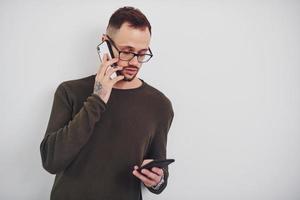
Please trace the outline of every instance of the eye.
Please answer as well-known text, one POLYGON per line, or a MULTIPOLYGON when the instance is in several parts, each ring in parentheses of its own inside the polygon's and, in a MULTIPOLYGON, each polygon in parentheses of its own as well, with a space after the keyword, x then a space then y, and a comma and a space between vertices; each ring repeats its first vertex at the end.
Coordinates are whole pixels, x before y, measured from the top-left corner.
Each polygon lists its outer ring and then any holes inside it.
POLYGON ((142 50, 144 51, 140 51, 139 54, 142 55, 147 54, 148 50, 142 50))
POLYGON ((126 51, 122 51, 123 54, 128 55, 132 54, 132 52, 126 51))

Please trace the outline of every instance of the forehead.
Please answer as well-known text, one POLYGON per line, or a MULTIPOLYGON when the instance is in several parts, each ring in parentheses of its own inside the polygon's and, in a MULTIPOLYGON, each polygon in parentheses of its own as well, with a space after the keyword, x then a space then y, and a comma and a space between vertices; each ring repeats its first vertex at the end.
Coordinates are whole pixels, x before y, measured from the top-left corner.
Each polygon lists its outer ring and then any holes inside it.
POLYGON ((130 27, 128 23, 124 23, 116 33, 114 36, 114 40, 119 46, 126 47, 124 46, 132 47, 136 50, 145 49, 149 47, 151 36, 149 31, 148 28, 142 29, 138 29, 131 27, 130 27))

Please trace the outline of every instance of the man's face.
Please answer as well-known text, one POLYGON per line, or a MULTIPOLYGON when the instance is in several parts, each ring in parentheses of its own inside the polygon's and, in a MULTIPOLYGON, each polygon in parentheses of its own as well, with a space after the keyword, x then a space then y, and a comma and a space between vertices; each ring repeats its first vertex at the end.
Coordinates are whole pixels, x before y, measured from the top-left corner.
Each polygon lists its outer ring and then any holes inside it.
MULTIPOLYGON (((120 51, 139 53, 147 53, 149 47, 151 36, 149 31, 148 28, 142 29, 136 29, 132 27, 130 27, 128 23, 124 23, 116 33, 111 36, 111 38, 114 42, 116 46, 120 51)), ((119 60, 118 63, 117 61, 118 66, 122 67, 123 69, 117 72, 118 75, 123 75, 125 81, 129 81, 133 80, 136 76, 142 64, 138 62, 136 55, 132 60, 128 61, 119 60)), ((116 57, 119 55, 117 50, 113 47, 114 54, 116 57)))

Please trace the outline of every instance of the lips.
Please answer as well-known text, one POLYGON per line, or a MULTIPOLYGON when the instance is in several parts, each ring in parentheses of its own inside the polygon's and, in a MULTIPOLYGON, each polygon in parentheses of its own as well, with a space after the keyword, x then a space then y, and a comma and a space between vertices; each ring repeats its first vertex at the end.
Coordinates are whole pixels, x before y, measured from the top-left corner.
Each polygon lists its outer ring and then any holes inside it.
POLYGON ((133 71, 137 71, 137 69, 136 68, 126 67, 128 68, 124 68, 124 70, 133 71))
POLYGON ((124 72, 130 75, 134 75, 137 71, 137 69, 135 68, 126 67, 128 68, 124 68, 124 72))

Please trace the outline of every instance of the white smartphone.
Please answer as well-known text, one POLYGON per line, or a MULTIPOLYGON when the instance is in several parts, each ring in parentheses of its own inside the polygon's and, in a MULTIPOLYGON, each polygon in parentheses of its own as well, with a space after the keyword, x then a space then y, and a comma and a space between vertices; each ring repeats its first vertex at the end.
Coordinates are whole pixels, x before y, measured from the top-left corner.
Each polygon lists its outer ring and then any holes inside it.
MULTIPOLYGON (((97 51, 101 62, 103 62, 102 60, 105 53, 107 53, 109 55, 109 59, 114 58, 114 57, 111 45, 108 41, 104 40, 106 41, 104 41, 100 44, 97 47, 97 51)), ((117 76, 116 72, 115 72, 109 77, 113 79, 114 78, 117 76)), ((117 67, 117 64, 115 63, 110 66, 111 67, 117 67)), ((109 67, 108 68, 109 70, 109 67)))

